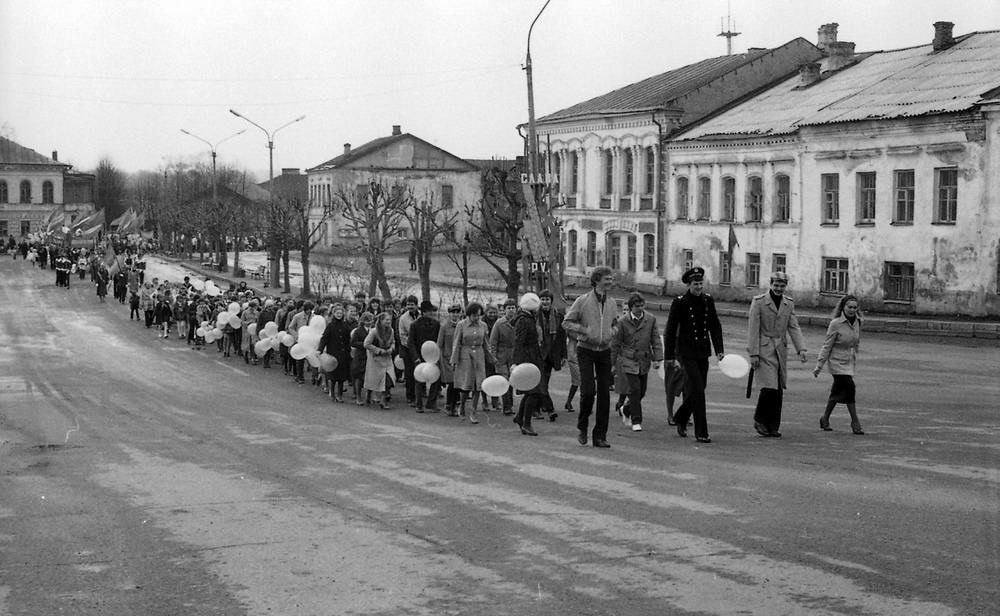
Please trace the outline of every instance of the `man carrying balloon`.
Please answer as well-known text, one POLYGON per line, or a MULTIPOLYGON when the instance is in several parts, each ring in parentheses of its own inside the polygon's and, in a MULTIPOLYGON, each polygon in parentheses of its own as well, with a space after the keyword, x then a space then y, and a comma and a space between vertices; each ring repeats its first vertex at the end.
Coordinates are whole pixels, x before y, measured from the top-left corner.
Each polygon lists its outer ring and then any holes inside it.
POLYGON ((525 293, 519 301, 519 309, 513 320, 515 339, 512 361, 516 365, 512 367, 510 381, 514 388, 524 392, 518 411, 513 420, 520 427, 522 435, 538 436, 532 428, 532 419, 535 413, 540 410, 543 400, 543 394, 540 387, 541 375, 540 367, 542 360, 536 314, 541 305, 539 297, 533 293, 525 293))

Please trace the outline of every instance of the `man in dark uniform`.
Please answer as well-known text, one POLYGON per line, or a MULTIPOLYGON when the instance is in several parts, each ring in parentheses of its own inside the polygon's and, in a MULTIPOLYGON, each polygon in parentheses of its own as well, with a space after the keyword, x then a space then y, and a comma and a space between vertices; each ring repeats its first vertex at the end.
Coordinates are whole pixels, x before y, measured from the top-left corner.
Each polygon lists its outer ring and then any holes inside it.
POLYGON ((56 282, 57 286, 63 286, 69 289, 70 283, 70 272, 72 267, 72 263, 68 257, 64 254, 60 254, 59 258, 56 261, 56 271, 57 277, 56 282))
POLYGON ((687 376, 682 404, 674 415, 678 435, 685 438, 688 419, 693 415, 696 441, 706 443, 711 442, 707 426, 705 392, 709 364, 708 359, 712 354, 713 347, 719 360, 724 354, 721 324, 717 315, 713 298, 704 291, 704 268, 694 267, 684 273, 682 280, 688 287, 687 292, 672 302, 664 334, 664 352, 666 361, 682 366, 687 376))

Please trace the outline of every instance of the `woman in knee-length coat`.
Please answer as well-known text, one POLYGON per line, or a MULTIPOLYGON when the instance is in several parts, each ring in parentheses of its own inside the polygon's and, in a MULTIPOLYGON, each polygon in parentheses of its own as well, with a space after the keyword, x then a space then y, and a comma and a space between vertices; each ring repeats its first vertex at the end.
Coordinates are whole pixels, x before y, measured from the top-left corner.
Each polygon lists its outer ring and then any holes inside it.
POLYGON ((333 306, 332 315, 320 340, 318 351, 334 356, 337 360, 337 368, 328 374, 328 379, 331 383, 330 394, 335 402, 343 402, 344 382, 350 380, 350 336, 352 327, 345 319, 345 312, 343 306, 338 303, 333 306))
POLYGON ((443 388, 447 384, 446 401, 446 411, 449 416, 457 416, 456 407, 458 400, 458 391, 454 384, 453 370, 448 361, 453 345, 455 330, 463 310, 459 304, 452 304, 448 310, 448 318, 443 320, 440 328, 437 343, 441 353, 441 359, 437 362, 441 372, 440 379, 443 388))

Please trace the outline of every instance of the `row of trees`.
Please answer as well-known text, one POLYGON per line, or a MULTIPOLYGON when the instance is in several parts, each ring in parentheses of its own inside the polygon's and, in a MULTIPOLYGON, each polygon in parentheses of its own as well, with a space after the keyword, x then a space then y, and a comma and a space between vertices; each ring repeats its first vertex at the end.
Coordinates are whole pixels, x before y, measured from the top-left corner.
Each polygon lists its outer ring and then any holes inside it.
POLYGON ((336 218, 340 227, 350 229, 351 239, 333 238, 333 249, 363 253, 369 271, 368 294, 391 295, 385 261, 387 254, 408 250, 416 265, 423 299, 431 299, 431 263, 437 254, 451 260, 468 287, 470 258, 476 255, 492 266, 504 282, 508 296, 517 297, 522 281, 520 268, 523 256, 520 237, 526 205, 512 170, 494 168, 482 174, 482 200, 459 208, 445 207, 431 191, 417 195, 408 184, 375 179, 362 188, 339 188, 330 204, 320 207, 309 203, 306 190, 275 177, 272 196, 257 186, 250 172, 225 165, 215 169, 216 192, 212 190, 213 173, 210 164, 173 161, 156 170, 124 174, 105 158, 97 168, 97 206, 107 208, 108 218, 132 207, 145 218, 147 229, 155 230, 163 248, 193 258, 193 253, 211 253, 221 269, 227 267, 227 247, 234 252, 233 271, 239 269, 239 254, 247 245, 270 250, 271 284, 290 292, 289 268, 290 254, 300 252, 303 271, 302 294, 311 295, 310 266, 314 250, 325 246, 327 223, 336 218))

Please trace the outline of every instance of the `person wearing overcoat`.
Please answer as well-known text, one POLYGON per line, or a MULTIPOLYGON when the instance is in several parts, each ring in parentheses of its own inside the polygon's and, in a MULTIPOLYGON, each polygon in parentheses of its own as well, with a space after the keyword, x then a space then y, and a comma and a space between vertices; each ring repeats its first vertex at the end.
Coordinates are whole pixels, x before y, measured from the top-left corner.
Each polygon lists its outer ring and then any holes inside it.
POLYGON ((622 409, 629 419, 633 431, 641 431, 643 419, 642 406, 641 402, 646 392, 649 372, 654 363, 658 367, 663 358, 663 348, 655 317, 644 310, 645 302, 640 294, 634 292, 628 299, 629 314, 619 319, 611 344, 613 361, 629 381, 629 401, 622 409))
POLYGON ((457 407, 459 396, 458 390, 455 386, 453 370, 447 359, 453 346, 455 330, 458 322, 462 317, 463 309, 459 304, 452 304, 448 309, 448 317, 441 322, 437 342, 441 355, 438 365, 440 369, 440 381, 442 388, 447 385, 445 400, 446 413, 450 416, 458 416, 457 407))
MULTIPOLYGON (((424 343, 429 342, 437 343, 441 325, 438 319, 437 307, 428 300, 422 300, 419 306, 420 316, 409 325, 407 337, 408 355, 411 359, 410 373, 415 365, 424 361, 421 350, 424 343)), ((441 383, 439 379, 429 384, 422 382, 415 382, 414 389, 414 405, 417 413, 430 412, 438 412, 437 400, 441 389, 441 383)))
POLYGON ((857 354, 859 350, 861 334, 861 322, 858 299, 853 295, 845 295, 839 300, 827 330, 823 346, 819 352, 813 374, 817 377, 825 364, 833 378, 833 383, 824 412, 820 420, 820 428, 825 431, 831 431, 829 420, 834 407, 840 402, 846 405, 851 418, 851 427, 854 434, 864 434, 856 411, 854 374, 857 354))
MULTIPOLYGON (((490 333, 489 342, 491 354, 494 358, 495 373, 509 379, 515 343, 515 334, 512 322, 517 313, 517 302, 509 298, 504 304, 504 315, 500 317, 494 325, 490 333)), ((502 397, 502 406, 504 415, 513 415, 513 392, 509 389, 502 397)))
POLYGON ((682 367, 687 375, 683 397, 683 402, 674 415, 678 435, 685 438, 688 419, 693 416, 696 440, 705 443, 710 442, 707 423, 705 390, 707 382, 709 359, 713 351, 719 360, 724 356, 724 348, 721 324, 718 318, 713 298, 704 291, 704 268, 694 267, 684 273, 682 280, 688 287, 687 293, 675 299, 671 306, 664 334, 663 350, 667 360, 682 367))
POLYGON ((327 375, 330 386, 330 394, 335 402, 343 402, 344 381, 350 381, 350 336, 352 327, 346 320, 343 304, 335 303, 331 311, 331 316, 321 337, 318 349, 320 353, 324 352, 335 357, 337 361, 337 367, 327 375))
POLYGON ((748 320, 748 349, 754 374, 754 381, 760 392, 754 413, 754 429, 763 437, 780 437, 779 431, 782 408, 783 391, 787 386, 788 341, 789 337, 802 362, 806 362, 806 350, 798 321, 794 311, 794 299, 784 294, 788 281, 787 274, 776 271, 771 277, 769 291, 754 297, 749 309, 748 320))
MULTIPOLYGON (((525 293, 519 301, 519 309, 512 322, 514 333, 514 347, 512 357, 513 365, 532 364, 539 368, 539 373, 543 361, 540 349, 540 341, 536 316, 541 304, 539 297, 533 293, 525 293)), ((524 391, 519 407, 513 421, 520 426, 522 435, 538 436, 532 428, 532 418, 542 405, 543 396, 540 383, 532 389, 524 391)))

